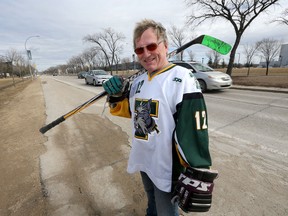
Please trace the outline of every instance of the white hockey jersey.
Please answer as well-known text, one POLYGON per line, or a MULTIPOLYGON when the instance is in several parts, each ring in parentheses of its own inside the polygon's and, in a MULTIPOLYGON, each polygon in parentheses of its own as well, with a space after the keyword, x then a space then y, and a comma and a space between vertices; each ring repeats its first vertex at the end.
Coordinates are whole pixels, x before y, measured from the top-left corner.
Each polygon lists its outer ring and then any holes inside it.
MULTIPOLYGON (((194 136, 198 122, 195 118, 194 108, 199 106, 192 105, 198 103, 199 99, 194 99, 191 95, 202 95, 198 81, 190 71, 182 67, 174 65, 170 66, 158 72, 151 77, 146 73, 138 77, 134 80, 130 90, 129 101, 129 109, 132 120, 132 147, 128 163, 127 171, 131 173, 142 171, 146 173, 157 187, 159 189, 166 192, 170 192, 172 187, 173 159, 173 145, 178 143, 178 155, 184 162, 190 165, 191 154, 196 154, 196 159, 199 151, 190 152, 185 154, 185 151, 190 150, 190 145, 194 145, 192 139, 198 139, 202 136, 194 136), (193 121, 192 128, 185 128, 187 124, 189 126, 189 121, 193 121), (180 146, 183 140, 183 147, 180 146), (178 119, 180 115, 182 119, 178 119), (193 100, 193 103, 188 102, 193 100)), ((203 165, 200 157, 200 164, 192 166, 204 166, 208 167, 210 164, 210 155, 206 152, 204 156, 204 161, 203 165)), ((207 135, 207 127, 204 136, 206 142, 208 142, 207 135)), ((119 115, 119 109, 115 108, 114 114, 119 115), (118 110, 118 114, 116 114, 115 110, 118 110)), ((206 110, 205 104, 201 104, 200 108, 206 110)), ((110 112, 113 114, 113 108, 110 112)), ((208 143, 204 144, 208 147, 208 143)), ((201 149, 202 144, 199 145, 201 149)))

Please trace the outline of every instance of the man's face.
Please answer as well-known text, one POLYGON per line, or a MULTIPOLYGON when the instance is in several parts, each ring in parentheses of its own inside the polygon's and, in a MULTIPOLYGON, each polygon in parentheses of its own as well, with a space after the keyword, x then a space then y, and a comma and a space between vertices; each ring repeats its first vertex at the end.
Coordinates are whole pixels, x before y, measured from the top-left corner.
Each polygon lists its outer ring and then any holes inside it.
POLYGON ((140 38, 137 39, 135 45, 136 43, 136 49, 139 48, 143 48, 143 53, 139 54, 137 54, 137 56, 141 65, 150 73, 155 71, 160 70, 165 67, 168 63, 168 61, 166 57, 168 49, 166 45, 165 45, 163 41, 157 39, 157 35, 155 34, 153 29, 150 28, 143 32, 143 33, 140 38), (149 50, 150 47, 147 45, 150 45, 154 43, 154 49, 156 43, 157 45, 155 50, 149 50))

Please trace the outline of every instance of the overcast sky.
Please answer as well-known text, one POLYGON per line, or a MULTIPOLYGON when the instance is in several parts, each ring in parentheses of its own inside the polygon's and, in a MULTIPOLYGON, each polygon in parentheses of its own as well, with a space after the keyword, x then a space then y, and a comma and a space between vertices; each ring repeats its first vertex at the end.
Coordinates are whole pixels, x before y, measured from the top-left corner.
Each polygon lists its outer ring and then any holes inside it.
MULTIPOLYGON (((60 64, 66 64, 71 57, 81 54, 86 48, 91 47, 91 44, 84 43, 83 39, 86 35, 100 32, 109 27, 116 31, 124 34, 126 38, 124 43, 125 47, 122 58, 127 57, 132 58, 133 51, 132 46, 132 35, 135 23, 144 18, 150 18, 160 22, 168 29, 173 25, 181 27, 185 24, 189 11, 186 6, 184 0, 107 0, 103 1, 97 0, 51 0, 47 1, 31 0, 1 0, 0 5, 0 55, 5 55, 8 50, 12 48, 22 53, 26 58, 25 46, 32 51, 33 61, 36 65, 38 70, 44 70, 52 66, 56 66, 60 64), (41 37, 30 37, 37 35, 41 37)), ((282 43, 288 43, 288 26, 268 23, 271 18, 276 17, 288 6, 288 0, 279 0, 283 8, 271 6, 269 14, 264 14, 256 19, 244 34, 241 43, 242 44, 254 43, 264 38, 271 38, 284 41, 282 43)), ((234 31, 230 23, 219 20, 215 22, 202 25, 195 31, 191 31, 191 35, 198 36, 202 34, 207 34, 223 40, 231 44, 234 43, 235 35, 234 31)), ((197 62, 207 58, 206 54, 208 50, 204 48, 195 46, 194 51, 197 62)), ((239 54, 241 58, 240 62, 244 61, 244 55, 239 54)), ((238 52, 241 52, 241 45, 238 52)))

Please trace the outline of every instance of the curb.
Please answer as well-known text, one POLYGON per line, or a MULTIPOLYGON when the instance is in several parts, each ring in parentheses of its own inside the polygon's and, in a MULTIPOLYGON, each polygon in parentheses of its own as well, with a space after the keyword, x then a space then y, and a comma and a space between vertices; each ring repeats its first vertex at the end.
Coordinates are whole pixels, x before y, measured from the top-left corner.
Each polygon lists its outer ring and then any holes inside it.
POLYGON ((288 89, 287 88, 283 88, 269 87, 254 86, 250 86, 236 85, 232 85, 231 89, 247 90, 256 91, 272 92, 279 93, 288 93, 288 89))

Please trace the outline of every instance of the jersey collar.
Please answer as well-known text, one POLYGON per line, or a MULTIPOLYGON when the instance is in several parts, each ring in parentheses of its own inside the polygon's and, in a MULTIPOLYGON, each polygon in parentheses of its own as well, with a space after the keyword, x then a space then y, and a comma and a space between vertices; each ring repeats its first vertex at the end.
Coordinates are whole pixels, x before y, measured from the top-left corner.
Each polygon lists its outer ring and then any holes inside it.
POLYGON ((169 64, 165 67, 162 69, 158 71, 155 71, 151 73, 148 73, 148 81, 150 81, 156 76, 160 74, 169 70, 175 66, 177 65, 171 63, 169 64))

